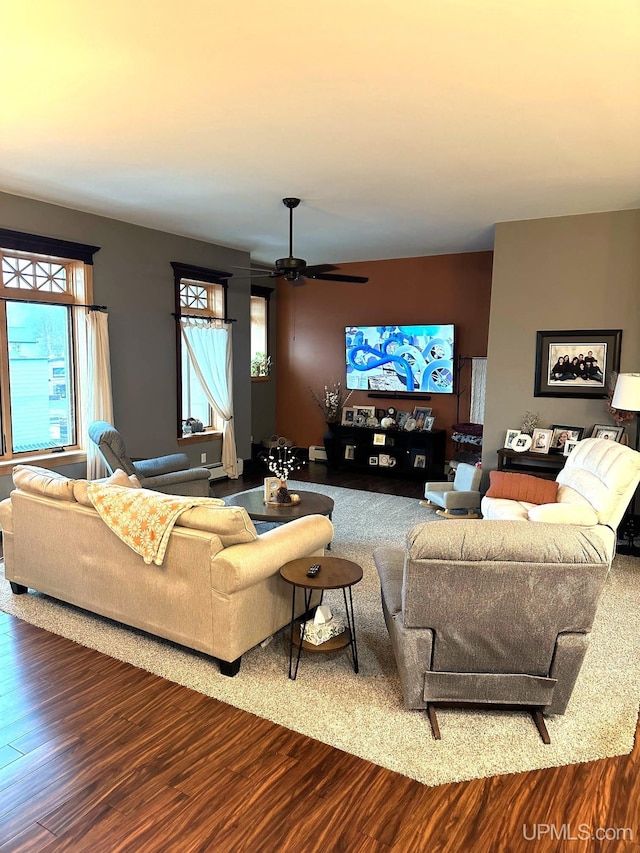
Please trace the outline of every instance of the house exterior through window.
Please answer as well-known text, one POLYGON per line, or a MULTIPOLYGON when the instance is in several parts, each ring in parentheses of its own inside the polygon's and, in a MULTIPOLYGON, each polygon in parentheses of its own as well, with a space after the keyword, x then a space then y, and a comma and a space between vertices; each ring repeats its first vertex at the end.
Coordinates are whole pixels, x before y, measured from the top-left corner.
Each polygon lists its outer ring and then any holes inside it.
POLYGON ((2 430, 1 462, 46 453, 59 448, 79 448, 79 416, 82 390, 79 379, 77 342, 79 315, 74 314, 74 306, 85 305, 91 298, 91 260, 96 248, 0 229, 0 418, 2 430))

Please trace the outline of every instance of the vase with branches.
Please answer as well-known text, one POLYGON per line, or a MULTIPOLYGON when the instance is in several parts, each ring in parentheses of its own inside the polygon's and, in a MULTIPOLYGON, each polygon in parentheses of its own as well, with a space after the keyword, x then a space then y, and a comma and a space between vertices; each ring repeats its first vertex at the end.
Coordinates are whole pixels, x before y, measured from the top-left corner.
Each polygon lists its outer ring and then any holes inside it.
POLYGON ((268 469, 273 475, 279 479, 280 483, 279 487, 276 493, 276 501, 279 503, 291 503, 291 498, 288 490, 287 481, 291 473, 303 467, 304 462, 297 454, 296 449, 285 446, 278 445, 270 449, 265 459, 268 469))
POLYGON ((312 397, 323 413, 325 422, 329 424, 334 423, 340 423, 341 417, 342 409, 353 393, 352 391, 347 391, 340 382, 335 382, 324 386, 323 392, 318 393, 310 388, 312 397))

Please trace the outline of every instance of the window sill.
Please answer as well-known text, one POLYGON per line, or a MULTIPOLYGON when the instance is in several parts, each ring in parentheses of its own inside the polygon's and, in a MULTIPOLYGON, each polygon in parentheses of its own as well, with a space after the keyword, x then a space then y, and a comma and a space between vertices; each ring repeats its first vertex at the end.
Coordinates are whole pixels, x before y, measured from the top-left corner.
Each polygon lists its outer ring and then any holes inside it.
POLYGON ((269 381, 271 377, 269 376, 252 376, 251 379, 252 382, 264 382, 269 381))
POLYGON ((0 476, 6 476, 11 474, 15 466, 21 464, 53 469, 62 466, 86 462, 86 451, 78 449, 55 453, 37 454, 26 455, 0 462, 0 476))
POLYGON ((218 440, 222 441, 222 433, 217 431, 209 430, 210 431, 201 432, 186 436, 178 437, 177 442, 179 446, 182 446, 218 440))

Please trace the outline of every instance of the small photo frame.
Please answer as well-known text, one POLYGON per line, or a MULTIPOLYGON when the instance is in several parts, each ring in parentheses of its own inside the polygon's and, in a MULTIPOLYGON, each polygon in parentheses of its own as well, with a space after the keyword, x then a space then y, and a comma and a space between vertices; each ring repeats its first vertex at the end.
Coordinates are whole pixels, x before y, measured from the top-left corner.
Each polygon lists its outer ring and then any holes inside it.
POLYGON ((416 453, 413 459, 413 467, 417 469, 424 469, 426 466, 426 458, 425 454, 416 453))
POLYGON ((581 439, 585 428, 565 425, 551 425, 552 437, 550 445, 550 451, 556 453, 564 454, 564 446, 567 441, 573 441, 577 442, 581 439))
POLYGON ((356 446, 354 445, 346 444, 344 450, 344 456, 345 460, 355 460, 355 454, 356 446))
POLYGON ((435 417, 433 416, 427 416, 424 421, 423 431, 432 431, 435 420, 435 417))
POLYGON ((355 420, 355 411, 354 407, 344 407, 342 411, 341 422, 342 425, 353 425, 355 420))
POLYGON ((276 500, 276 495, 281 483, 280 479, 276 477, 268 477, 264 479, 264 495, 263 499, 266 504, 276 500))
POLYGON ((578 440, 574 439, 568 439, 564 444, 562 452, 562 456, 568 456, 574 448, 578 443, 578 440))
POLYGON ((522 432, 518 429, 508 429, 506 433, 504 445, 504 449, 513 449, 513 442, 518 435, 522 432))
POLYGON ((597 424, 592 429, 591 437, 608 439, 620 442, 625 430, 624 426, 616 426, 597 424))
POLYGON ((414 429, 417 431, 425 429, 425 424, 426 418, 430 416, 432 411, 432 407, 414 407, 412 417, 415 421, 415 425, 414 429))
POLYGON ((397 424, 400 429, 403 429, 406 423, 409 418, 410 412, 402 410, 397 412, 396 421, 397 424))
POLYGON ((353 407, 354 411, 354 417, 356 421, 360 418, 363 418, 365 423, 368 418, 375 418, 375 406, 357 406, 353 407))
POLYGON ((548 454, 550 449, 553 432, 551 429, 534 428, 532 436, 532 444, 529 450, 534 453, 548 454))
POLYGON ((369 459, 369 465, 372 466, 378 466, 378 457, 376 456, 370 456, 369 459))
POLYGON ((373 445, 385 445, 386 441, 386 435, 383 433, 374 433, 373 438, 373 445))
POLYGON ((526 452, 530 450, 532 443, 532 437, 526 433, 520 432, 514 439, 511 446, 514 451, 521 452, 526 452))

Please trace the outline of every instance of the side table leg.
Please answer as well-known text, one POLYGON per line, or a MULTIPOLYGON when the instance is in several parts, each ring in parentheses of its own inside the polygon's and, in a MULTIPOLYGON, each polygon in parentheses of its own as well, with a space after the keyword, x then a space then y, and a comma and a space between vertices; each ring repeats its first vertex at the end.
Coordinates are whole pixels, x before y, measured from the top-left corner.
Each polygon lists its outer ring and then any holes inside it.
POLYGON ((296 679, 301 655, 304 631, 308 620, 313 590, 304 589, 304 620, 301 624, 300 635, 297 644, 297 651, 295 669, 293 667, 294 632, 295 626, 295 598, 296 588, 294 585, 292 595, 292 610, 290 636, 289 663, 289 677, 292 681, 296 679))
POLYGON ((343 587, 343 595, 348 627, 350 631, 351 641, 350 640, 354 670, 356 674, 359 672, 359 667, 356 636, 355 619, 353 607, 352 589, 350 586, 348 589, 349 596, 347 601, 347 589, 343 587))

